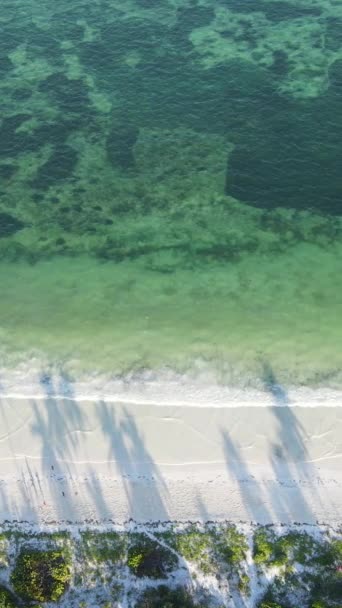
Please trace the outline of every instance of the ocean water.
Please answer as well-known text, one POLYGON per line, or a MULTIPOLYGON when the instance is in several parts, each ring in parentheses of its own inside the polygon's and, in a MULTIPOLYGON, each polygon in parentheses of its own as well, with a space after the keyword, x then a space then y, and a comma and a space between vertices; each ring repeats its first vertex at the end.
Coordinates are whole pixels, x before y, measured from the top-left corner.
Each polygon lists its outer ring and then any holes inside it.
POLYGON ((283 385, 342 386, 342 2, 327 0, 1 0, 0 17, 0 368, 11 368, 31 361, 45 369, 54 366, 76 375, 94 373, 124 374, 137 370, 210 371, 219 382, 247 386, 265 381, 265 368, 283 385))

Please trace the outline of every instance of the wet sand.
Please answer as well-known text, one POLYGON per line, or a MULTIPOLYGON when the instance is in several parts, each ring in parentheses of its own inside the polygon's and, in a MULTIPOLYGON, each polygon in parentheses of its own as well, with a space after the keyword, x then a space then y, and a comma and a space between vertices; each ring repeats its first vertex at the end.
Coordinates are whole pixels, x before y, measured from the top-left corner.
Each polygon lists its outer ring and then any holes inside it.
POLYGON ((224 520, 267 523, 340 523, 342 514, 342 409, 338 403, 323 406, 318 399, 312 408, 290 403, 241 405, 236 401, 226 407, 202 406, 198 408, 179 405, 133 403, 49 397, 12 398, 7 396, 0 399, 0 519, 46 523, 56 521, 83 522, 91 520, 100 522, 113 521, 119 523, 132 519, 137 521, 200 520, 224 520))

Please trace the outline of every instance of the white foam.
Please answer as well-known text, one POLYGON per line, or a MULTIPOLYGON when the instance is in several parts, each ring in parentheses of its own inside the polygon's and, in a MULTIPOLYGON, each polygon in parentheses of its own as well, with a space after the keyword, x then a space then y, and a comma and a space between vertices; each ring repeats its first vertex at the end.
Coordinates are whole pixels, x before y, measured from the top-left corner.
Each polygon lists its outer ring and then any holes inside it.
POLYGON ((245 406, 269 406, 334 407, 342 405, 342 391, 329 388, 293 387, 285 388, 276 384, 268 388, 236 387, 218 383, 209 372, 202 371, 201 374, 181 374, 169 369, 163 368, 159 370, 146 370, 121 376, 96 373, 84 375, 73 379, 55 369, 43 370, 36 365, 27 364, 14 369, 0 369, 0 394, 1 398, 20 399, 32 398, 37 399, 53 398, 57 400, 93 401, 119 402, 123 403, 199 407, 231 408, 245 406))

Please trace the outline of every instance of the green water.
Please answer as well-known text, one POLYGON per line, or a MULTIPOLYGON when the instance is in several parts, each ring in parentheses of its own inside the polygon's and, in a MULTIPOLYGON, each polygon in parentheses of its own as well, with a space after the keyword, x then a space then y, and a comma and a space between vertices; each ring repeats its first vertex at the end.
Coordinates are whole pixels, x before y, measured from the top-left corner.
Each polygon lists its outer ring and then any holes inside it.
POLYGON ((342 5, 329 0, 92 0, 59 0, 13 0, 0 6, 0 184, 0 366, 11 366, 33 359, 44 365, 51 362, 74 371, 124 372, 169 366, 179 371, 209 367, 221 382, 256 383, 266 362, 281 382, 341 386, 342 239, 342 5))

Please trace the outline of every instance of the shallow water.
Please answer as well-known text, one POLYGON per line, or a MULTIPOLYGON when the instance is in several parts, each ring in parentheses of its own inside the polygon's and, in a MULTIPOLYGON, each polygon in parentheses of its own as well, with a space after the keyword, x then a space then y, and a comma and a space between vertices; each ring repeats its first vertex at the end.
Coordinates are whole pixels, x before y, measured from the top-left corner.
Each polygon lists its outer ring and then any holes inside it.
POLYGON ((1 107, 0 140, 0 348, 2 368, 35 358, 43 366, 53 362, 64 369, 120 373, 134 369, 170 367, 179 370, 210 366, 219 381, 247 385, 262 379, 266 366, 280 383, 341 385, 342 216, 342 6, 328 0, 209 0, 126 0, 71 1, 11 0, 0 7, 1 107))

